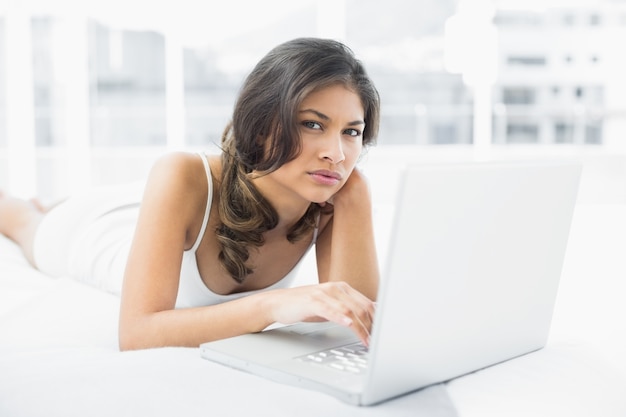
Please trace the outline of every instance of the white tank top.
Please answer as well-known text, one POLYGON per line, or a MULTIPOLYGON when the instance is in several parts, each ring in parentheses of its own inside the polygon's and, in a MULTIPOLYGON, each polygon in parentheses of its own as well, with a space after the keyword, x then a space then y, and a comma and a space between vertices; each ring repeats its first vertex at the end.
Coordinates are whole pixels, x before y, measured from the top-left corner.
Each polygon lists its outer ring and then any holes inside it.
MULTIPOLYGON (((183 253, 178 294, 176 302, 176 308, 180 308, 204 306, 217 304, 236 299, 256 293, 269 290, 288 287, 293 281, 302 262, 303 256, 296 266, 284 277, 274 284, 263 289, 243 292, 226 295, 217 294, 210 290, 204 283, 200 275, 196 258, 196 252, 200 244, 205 233, 210 213, 213 194, 213 187, 212 176, 208 162, 205 155, 201 153, 200 155, 206 172, 208 185, 208 194, 206 207, 202 224, 200 231, 192 247, 183 253)), ((313 239, 309 249, 316 242, 318 231, 317 226, 314 231, 313 239)))

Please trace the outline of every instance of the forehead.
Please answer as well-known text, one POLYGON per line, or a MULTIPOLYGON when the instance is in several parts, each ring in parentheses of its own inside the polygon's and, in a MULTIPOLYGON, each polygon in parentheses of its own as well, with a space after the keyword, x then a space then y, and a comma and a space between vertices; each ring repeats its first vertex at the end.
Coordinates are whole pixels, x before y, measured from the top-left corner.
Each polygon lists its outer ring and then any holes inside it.
POLYGON ((313 110, 320 111, 325 114, 328 112, 336 114, 343 114, 362 119, 364 116, 364 108, 359 95, 353 90, 342 84, 333 84, 315 90, 308 94, 299 106, 299 111, 313 110))

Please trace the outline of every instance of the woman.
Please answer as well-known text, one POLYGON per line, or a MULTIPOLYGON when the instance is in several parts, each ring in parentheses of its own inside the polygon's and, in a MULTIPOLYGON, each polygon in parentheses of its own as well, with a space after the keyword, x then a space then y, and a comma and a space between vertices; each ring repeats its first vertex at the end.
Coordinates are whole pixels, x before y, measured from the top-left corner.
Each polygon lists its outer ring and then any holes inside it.
POLYGON ((368 344, 379 277, 373 234, 371 201, 366 181, 355 167, 364 147, 375 140, 379 119, 379 95, 361 65, 346 46, 334 41, 308 38, 289 41, 273 49, 259 62, 243 84, 231 121, 222 138, 222 154, 218 157, 174 152, 159 159, 151 170, 141 200, 132 192, 99 190, 91 195, 69 199, 51 209, 8 197, 0 197, 0 231, 19 244, 32 264, 50 275, 70 275, 114 292, 121 290, 119 341, 122 350, 164 346, 197 346, 203 342, 261 330, 271 324, 329 320, 351 328, 364 344, 368 344), (314 244, 320 284, 292 288, 288 286, 299 262, 314 244), (115 283, 123 274, 123 284, 115 283))

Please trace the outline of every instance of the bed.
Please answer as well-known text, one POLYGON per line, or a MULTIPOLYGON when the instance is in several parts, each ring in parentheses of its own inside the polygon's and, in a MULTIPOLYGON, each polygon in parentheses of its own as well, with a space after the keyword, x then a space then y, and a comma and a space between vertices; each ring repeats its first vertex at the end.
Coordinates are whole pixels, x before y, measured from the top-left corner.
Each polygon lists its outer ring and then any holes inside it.
MULTIPOLYGON (((165 348, 119 353, 117 345, 118 298, 66 278, 52 279, 31 268, 13 243, 0 235, 0 416, 207 416, 407 416, 626 416, 626 304, 622 301, 626 291, 626 204, 580 203, 576 206, 549 342, 544 349, 471 374, 406 395, 373 407, 362 408, 350 406, 324 394, 287 386, 224 367, 201 359, 198 348, 165 348)), ((386 208, 380 205, 376 219, 377 234, 383 241, 388 225, 383 219, 386 208)), ((303 280, 309 279, 310 268, 303 268, 303 280)))

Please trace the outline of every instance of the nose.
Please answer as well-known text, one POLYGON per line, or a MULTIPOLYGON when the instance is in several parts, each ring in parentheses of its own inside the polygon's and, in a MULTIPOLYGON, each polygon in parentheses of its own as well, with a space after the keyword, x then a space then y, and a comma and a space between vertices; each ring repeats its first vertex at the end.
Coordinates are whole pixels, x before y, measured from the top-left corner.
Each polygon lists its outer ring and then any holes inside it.
POLYGON ((323 142, 320 152, 320 158, 324 160, 332 163, 337 164, 345 160, 345 156, 343 148, 342 137, 338 134, 334 134, 332 135, 328 135, 323 142))

